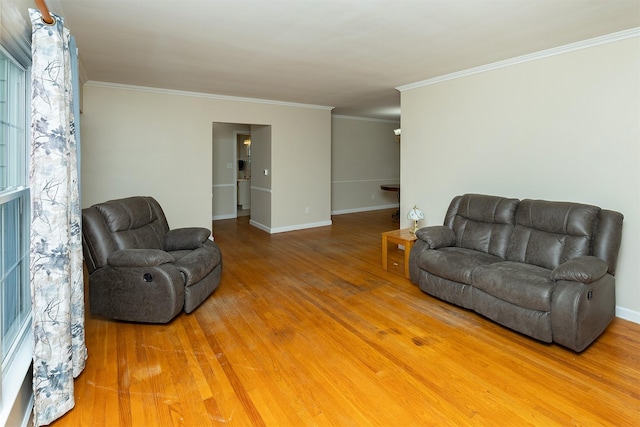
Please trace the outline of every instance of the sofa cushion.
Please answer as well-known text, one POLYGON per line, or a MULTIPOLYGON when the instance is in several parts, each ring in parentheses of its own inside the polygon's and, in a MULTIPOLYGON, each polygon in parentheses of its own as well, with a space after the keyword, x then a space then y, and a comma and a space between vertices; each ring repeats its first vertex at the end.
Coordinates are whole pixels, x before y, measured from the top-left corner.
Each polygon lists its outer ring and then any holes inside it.
POLYGON ((551 279, 551 271, 538 266, 516 262, 506 261, 475 268, 472 275, 472 283, 474 287, 496 298, 527 309, 547 312, 551 310, 551 299, 555 283, 551 279))
POLYGON ((505 258, 511 234, 515 223, 515 215, 519 200, 494 196, 475 194, 466 194, 453 201, 448 213, 450 223, 446 224, 454 231, 456 238, 456 246, 483 252, 505 258))
POLYGON ((502 259, 494 255, 463 248, 453 247, 449 247, 436 250, 426 250, 421 253, 418 262, 418 267, 432 274, 458 283, 471 284, 473 270, 479 266, 503 261, 502 259))
POLYGON ((594 206, 565 202, 555 202, 539 200, 524 200, 520 202, 516 216, 516 225, 510 241, 506 259, 540 266, 550 270, 567 261, 580 256, 590 255, 591 242, 595 229, 600 209, 594 206))
POLYGON ((555 337, 552 330, 551 321, 553 314, 549 311, 531 310, 508 302, 492 296, 475 287, 472 287, 473 310, 482 315, 502 325, 529 336, 541 341, 551 343, 555 337))
POLYGON ((422 291, 447 302, 469 309, 473 309, 473 302, 472 298, 473 286, 469 284, 465 284, 442 278, 421 270, 421 277, 419 283, 419 287, 422 291))

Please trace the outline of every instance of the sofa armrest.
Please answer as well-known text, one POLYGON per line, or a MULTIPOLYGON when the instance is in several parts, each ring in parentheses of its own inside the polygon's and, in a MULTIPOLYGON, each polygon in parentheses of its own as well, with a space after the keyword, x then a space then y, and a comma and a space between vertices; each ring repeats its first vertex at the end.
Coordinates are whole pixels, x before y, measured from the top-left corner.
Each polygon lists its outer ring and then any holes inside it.
POLYGON ((455 246, 455 234, 448 226, 431 226, 419 229, 416 233, 417 238, 427 243, 429 249, 436 249, 444 247, 455 246))
POLYGON ((551 302, 551 321, 553 341, 580 353, 601 334, 615 317, 615 277, 607 273, 599 279, 587 284, 573 281, 557 280, 551 302))
POLYGON ((202 247, 204 243, 209 237, 211 235, 211 231, 205 228, 199 227, 190 227, 188 228, 181 228, 168 231, 165 235, 165 248, 167 251, 188 250, 196 249, 202 247))
POLYGON ((161 265, 166 263, 170 263, 175 261, 173 257, 168 253, 164 251, 156 249, 127 249, 123 250, 117 250, 109 255, 107 261, 111 267, 152 267, 161 265))
POLYGON ((561 280, 572 281, 583 283, 592 283, 603 277, 607 272, 608 267, 605 261, 593 256, 581 256, 563 263, 554 269, 551 273, 551 279, 555 281, 561 280))

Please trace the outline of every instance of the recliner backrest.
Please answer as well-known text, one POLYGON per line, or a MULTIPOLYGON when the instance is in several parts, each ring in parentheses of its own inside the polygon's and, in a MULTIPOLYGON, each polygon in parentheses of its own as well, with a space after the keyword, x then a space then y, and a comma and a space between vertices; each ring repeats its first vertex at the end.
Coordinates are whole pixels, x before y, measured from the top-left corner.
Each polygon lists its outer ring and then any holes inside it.
POLYGON ((577 257, 592 254, 591 248, 600 212, 600 208, 590 205, 567 202, 559 202, 527 199, 520 202, 516 215, 516 223, 506 259, 540 266, 549 269, 553 269, 562 263, 577 257))
POLYGON ((164 237, 169 229, 165 216, 158 202, 151 197, 141 197, 137 196, 100 203, 89 208, 83 209, 83 244, 85 251, 85 258, 90 273, 96 269, 107 265, 107 257, 116 250, 129 249, 159 249, 164 250, 164 237))
POLYGON ((476 194, 466 194, 454 198, 450 205, 445 218, 445 225, 452 229, 456 237, 456 246, 484 252, 505 258, 511 235, 514 227, 516 210, 519 203, 518 199, 476 194))

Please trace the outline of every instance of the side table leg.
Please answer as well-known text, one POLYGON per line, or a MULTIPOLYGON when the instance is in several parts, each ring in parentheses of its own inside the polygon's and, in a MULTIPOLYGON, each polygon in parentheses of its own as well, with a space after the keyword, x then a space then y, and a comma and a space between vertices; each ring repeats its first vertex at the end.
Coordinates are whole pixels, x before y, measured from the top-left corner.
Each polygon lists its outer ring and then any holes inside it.
POLYGON ((388 262, 387 257, 387 237, 386 235, 382 235, 382 269, 386 271, 388 267, 387 262, 388 262))
POLYGON ((405 244, 404 256, 405 266, 404 264, 405 274, 406 278, 410 279, 409 264, 409 260, 411 249, 413 245, 413 241, 407 241, 405 244))

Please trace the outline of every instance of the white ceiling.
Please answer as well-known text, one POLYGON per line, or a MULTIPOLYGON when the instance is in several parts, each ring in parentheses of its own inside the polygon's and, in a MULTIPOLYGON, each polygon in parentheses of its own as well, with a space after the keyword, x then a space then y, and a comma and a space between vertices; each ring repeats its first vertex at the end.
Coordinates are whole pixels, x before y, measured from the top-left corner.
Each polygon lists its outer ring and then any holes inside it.
POLYGON ((76 39, 87 80, 336 107, 333 114, 397 120, 400 115, 400 96, 395 87, 640 26, 640 0, 271 0, 46 0, 50 10, 62 17, 76 39))

